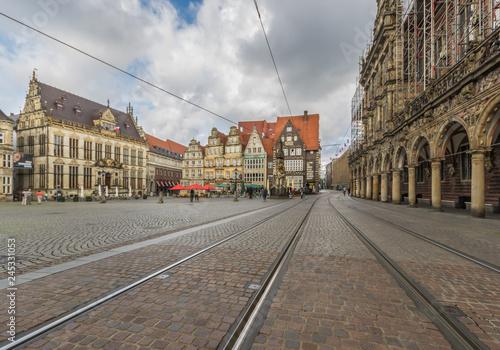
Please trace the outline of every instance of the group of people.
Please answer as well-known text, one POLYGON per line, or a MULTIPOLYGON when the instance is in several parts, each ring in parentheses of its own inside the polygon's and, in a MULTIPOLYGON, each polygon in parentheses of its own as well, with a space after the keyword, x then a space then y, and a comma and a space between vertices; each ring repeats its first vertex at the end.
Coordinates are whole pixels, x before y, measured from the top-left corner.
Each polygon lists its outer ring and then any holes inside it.
MULTIPOLYGON (((31 189, 25 189, 22 193, 22 205, 31 205, 32 193, 31 189)), ((36 194, 38 202, 38 204, 41 204, 43 195, 41 191, 39 189, 36 194)))
MULTIPOLYGON (((290 187, 289 192, 289 196, 292 200, 293 199, 295 195, 295 191, 296 191, 293 187, 290 187)), ((301 199, 304 199, 305 197, 305 190, 304 188, 300 188, 298 191, 300 191, 300 195, 301 199)))
POLYGON ((192 202, 194 201, 192 200, 199 201, 199 197, 198 192, 193 189, 191 189, 190 192, 190 202, 192 202))
POLYGON ((350 195, 350 189, 348 186, 347 190, 346 187, 343 187, 343 193, 344 197, 346 194, 346 189, 347 191, 349 197, 350 195))

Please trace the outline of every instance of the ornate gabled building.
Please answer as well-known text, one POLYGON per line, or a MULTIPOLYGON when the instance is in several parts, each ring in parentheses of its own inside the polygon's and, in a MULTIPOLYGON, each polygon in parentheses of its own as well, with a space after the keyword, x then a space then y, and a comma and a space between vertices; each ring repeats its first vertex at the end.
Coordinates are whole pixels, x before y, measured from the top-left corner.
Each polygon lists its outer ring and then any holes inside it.
POLYGON ((238 175, 242 173, 242 168, 243 154, 245 145, 244 138, 245 135, 239 132, 237 126, 231 126, 229 134, 227 136, 227 140, 225 144, 224 167, 223 169, 224 177, 227 181, 235 179, 237 173, 238 175))
POLYGON ((137 126, 137 119, 133 119, 133 110, 129 103, 126 113, 117 110, 104 105, 89 100, 38 81, 34 73, 30 83, 24 107, 17 124, 17 152, 33 154, 33 168, 17 171, 16 191, 20 192, 25 188, 30 188, 34 191, 41 190, 50 197, 61 191, 62 196, 84 196, 97 195, 100 189, 103 193, 107 190, 109 195, 142 193, 146 188, 146 163, 147 141, 141 127, 137 126))
POLYGON ((13 142, 14 134, 14 128, 15 122, 8 117, 0 110, 0 182, 0 201, 11 201, 13 198, 13 185, 14 183, 13 170, 14 140, 13 142))
POLYGON ((265 143, 257 130, 257 126, 254 124, 251 135, 249 134, 247 145, 244 151, 243 162, 243 179, 245 183, 250 183, 256 185, 262 186, 267 188, 268 186, 267 170, 268 166, 268 155, 265 143))
POLYGON ((318 191, 320 182, 321 158, 321 148, 319 142, 319 114, 309 115, 306 110, 303 115, 287 117, 278 117, 276 128, 276 141, 273 147, 274 170, 274 174, 277 175, 276 164, 276 155, 281 146, 283 151, 285 171, 285 187, 304 188, 309 193, 318 191))
POLYGON ((211 132, 211 134, 208 138, 208 143, 205 147, 205 179, 206 183, 212 186, 222 184, 225 179, 224 175, 224 163, 225 145, 228 139, 226 135, 220 132, 214 127, 211 132))
POLYGON ((202 186, 204 186, 204 164, 205 148, 201 146, 199 142, 194 139, 192 139, 186 150, 184 154, 184 159, 182 168, 183 172, 181 181, 181 185, 186 187, 195 184, 202 186))
POLYGON ((500 193, 500 51, 500 22, 497 17, 500 1, 481 1, 377 0, 378 9, 375 21, 371 47, 362 59, 358 88, 353 100, 352 117, 353 147, 350 159, 351 193, 358 197, 397 203, 406 202, 413 207, 420 202, 430 203, 435 210, 441 210, 443 206, 466 207, 470 202, 471 214, 480 217, 485 216, 485 210, 498 208, 500 193))
POLYGON ((148 171, 147 175, 148 193, 151 192, 158 194, 160 192, 167 193, 171 188, 180 183, 182 176, 182 166, 184 154, 187 147, 168 139, 164 141, 146 133, 149 148, 147 156, 147 165, 148 171))

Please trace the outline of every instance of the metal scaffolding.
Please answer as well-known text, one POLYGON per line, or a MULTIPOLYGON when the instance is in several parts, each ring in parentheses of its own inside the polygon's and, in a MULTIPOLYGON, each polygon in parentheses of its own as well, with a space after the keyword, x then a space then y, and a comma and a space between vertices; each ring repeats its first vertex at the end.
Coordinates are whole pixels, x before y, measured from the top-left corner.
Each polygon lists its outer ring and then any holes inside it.
POLYGON ((437 79, 464 57, 468 51, 483 40, 500 25, 500 0, 398 0, 396 18, 396 23, 399 28, 399 38, 396 43, 396 55, 399 59, 402 54, 401 62, 395 62, 399 71, 398 84, 398 100, 402 101, 402 105, 411 101, 424 91, 431 83, 433 79, 437 79))
POLYGON ((352 152, 356 152, 363 143, 364 141, 364 134, 362 118, 363 116, 364 90, 362 86, 357 82, 356 86, 356 90, 351 102, 351 148, 352 152))

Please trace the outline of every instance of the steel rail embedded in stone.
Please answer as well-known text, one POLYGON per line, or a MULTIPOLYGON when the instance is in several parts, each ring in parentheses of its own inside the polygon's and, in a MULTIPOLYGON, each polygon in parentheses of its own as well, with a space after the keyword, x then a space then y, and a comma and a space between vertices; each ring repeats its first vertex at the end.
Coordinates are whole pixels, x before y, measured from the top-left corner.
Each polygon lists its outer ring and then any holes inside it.
POLYGON ((163 268, 157 270, 137 280, 96 299, 75 310, 62 315, 53 320, 38 326, 31 330, 25 331, 17 340, 5 344, 7 341, 0 347, 0 350, 10 350, 29 343, 70 321, 84 314, 101 305, 119 297, 135 288, 172 269, 202 254, 259 226, 279 215, 293 208, 302 202, 298 202, 276 214, 271 215, 261 220, 249 227, 239 231, 191 254, 163 268))
POLYGON ((441 332, 454 349, 479 350, 486 350, 490 348, 484 344, 461 323, 453 319, 443 311, 444 307, 427 292, 424 288, 420 286, 408 276, 402 268, 401 268, 359 229, 348 219, 329 201, 330 205, 336 213, 353 231, 359 238, 375 256, 382 265, 398 282, 408 295, 441 332))

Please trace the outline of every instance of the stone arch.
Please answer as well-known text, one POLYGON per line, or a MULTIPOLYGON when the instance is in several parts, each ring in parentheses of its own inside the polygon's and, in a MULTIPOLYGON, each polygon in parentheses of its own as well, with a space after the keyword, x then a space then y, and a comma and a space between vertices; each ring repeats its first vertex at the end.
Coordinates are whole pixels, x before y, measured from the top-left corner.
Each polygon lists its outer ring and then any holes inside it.
POLYGON ((436 142, 434 143, 434 147, 432 151, 432 154, 438 157, 446 156, 447 151, 455 152, 454 148, 454 144, 456 144, 459 139, 457 139, 457 132, 463 128, 464 133, 460 132, 461 136, 460 138, 467 137, 468 140, 470 140, 469 133, 467 126, 461 118, 452 117, 440 126, 439 130, 436 135, 436 142))
POLYGON ((500 132, 500 94, 490 100, 483 109, 480 115, 473 137, 474 144, 473 145, 475 148, 480 147, 486 147, 492 145, 498 137, 498 133, 500 132))
POLYGON ((380 155, 379 155, 375 157, 374 156, 373 162, 373 166, 372 171, 373 175, 376 175, 380 173, 382 168, 382 159, 380 155))
POLYGON ((405 147, 401 145, 399 146, 398 146, 394 154, 393 162, 394 168, 400 169, 403 168, 405 161, 407 157, 407 152, 405 147))
POLYGON ((420 135, 413 140, 411 150, 411 154, 408 158, 409 163, 418 163, 419 158, 422 158, 428 160, 434 156, 431 152, 429 138, 425 135, 420 135))
POLYGON ((391 157, 389 153, 386 153, 381 156, 382 161, 381 170, 381 171, 385 172, 390 171, 390 170, 392 167, 391 157))

